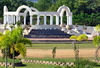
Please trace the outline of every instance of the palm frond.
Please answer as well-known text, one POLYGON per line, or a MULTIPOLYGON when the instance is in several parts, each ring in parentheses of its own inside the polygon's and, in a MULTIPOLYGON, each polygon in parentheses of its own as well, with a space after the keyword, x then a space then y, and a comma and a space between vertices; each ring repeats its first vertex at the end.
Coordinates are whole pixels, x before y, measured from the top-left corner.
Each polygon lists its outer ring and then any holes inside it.
POLYGON ((6 30, 4 35, 10 35, 11 31, 10 30, 6 30))
POLYGON ((17 43, 23 43, 25 46, 26 44, 31 45, 32 44, 30 40, 26 38, 19 38, 17 41, 17 43))
POLYGON ((14 42, 15 41, 16 42, 18 38, 22 37, 22 29, 23 28, 19 27, 14 29, 11 31, 11 36, 14 42))
POLYGON ((4 35, 1 31, 0 34, 0 36, 3 36, 4 35))
POLYGON ((24 57, 26 56, 26 48, 24 44, 20 43, 14 45, 14 49, 17 51, 24 57))
POLYGON ((78 39, 76 40, 80 41, 84 40, 87 41, 88 39, 88 37, 84 34, 82 34, 76 38, 78 39))
POLYGON ((95 46, 99 46, 100 44, 100 36, 96 36, 95 38, 94 36, 93 43, 95 46))
POLYGON ((100 32, 100 24, 99 24, 94 28, 96 30, 94 31, 100 32))
POLYGON ((11 43, 12 43, 10 36, 2 35, 4 36, 0 36, 0 46, 1 48, 5 48, 9 46, 10 44, 11 43))
POLYGON ((70 39, 72 39, 76 40, 77 38, 77 36, 71 36, 70 39))

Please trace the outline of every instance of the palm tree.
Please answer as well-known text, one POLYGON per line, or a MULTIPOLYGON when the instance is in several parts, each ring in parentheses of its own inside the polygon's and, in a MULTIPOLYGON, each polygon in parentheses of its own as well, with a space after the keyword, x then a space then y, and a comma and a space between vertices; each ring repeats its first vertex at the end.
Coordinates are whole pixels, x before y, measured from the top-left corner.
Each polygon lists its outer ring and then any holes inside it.
POLYGON ((95 31, 99 32, 98 33, 97 36, 99 36, 100 30, 100 24, 98 24, 95 28, 94 26, 95 31))
POLYGON ((8 68, 7 63, 7 50, 8 46, 11 42, 11 41, 10 37, 6 34, 5 35, 1 33, 0 34, 0 48, 3 49, 4 49, 5 53, 5 59, 6 63, 5 67, 8 68))
MULTIPOLYGON (((19 52, 24 58, 26 55, 26 50, 25 45, 27 44, 31 45, 31 41, 23 37, 22 33, 23 29, 20 27, 18 27, 14 29, 11 31, 11 36, 13 40, 12 44, 11 45, 11 49, 10 49, 12 54, 13 54, 13 61, 15 56, 14 55, 15 55, 14 52, 15 51, 19 52)), ((14 68, 14 64, 13 64, 13 68, 14 68)), ((12 62, 14 63, 14 61, 12 62)))
POLYGON ((83 40, 87 41, 88 39, 88 37, 84 34, 82 34, 78 36, 71 36, 70 39, 73 39, 72 45, 74 46, 75 58, 77 61, 79 58, 79 43, 77 48, 77 45, 74 43, 78 43, 78 41, 82 41, 83 40))
POLYGON ((95 58, 97 62, 98 60, 98 52, 100 48, 100 35, 99 37, 100 29, 100 24, 98 25, 94 28, 96 32, 97 30, 98 33, 96 37, 94 37, 93 42, 93 43, 97 48, 95 52, 95 58))
POLYGON ((97 62, 98 60, 98 54, 100 47, 100 36, 96 36, 95 38, 94 36, 93 43, 97 48, 95 52, 95 58, 97 62))
MULTIPOLYGON (((19 53, 24 57, 26 56, 26 50, 25 45, 27 44, 31 45, 31 41, 28 39, 23 37, 22 33, 23 29, 21 27, 17 27, 17 28, 12 29, 12 31, 6 31, 5 35, 1 36, 0 37, 2 38, 4 36, 6 38, 10 41, 9 44, 6 45, 9 47, 10 51, 9 51, 11 55, 12 53, 13 61, 13 68, 15 68, 14 64, 15 52, 15 51, 19 53)), ((0 40, 1 43, 3 43, 3 39, 0 40)), ((5 38, 4 40, 6 40, 5 38)), ((8 42, 8 41, 7 40, 7 42, 8 42)), ((2 47, 2 44, 1 45, 2 47)), ((6 56, 7 56, 7 55, 6 54, 6 56)))

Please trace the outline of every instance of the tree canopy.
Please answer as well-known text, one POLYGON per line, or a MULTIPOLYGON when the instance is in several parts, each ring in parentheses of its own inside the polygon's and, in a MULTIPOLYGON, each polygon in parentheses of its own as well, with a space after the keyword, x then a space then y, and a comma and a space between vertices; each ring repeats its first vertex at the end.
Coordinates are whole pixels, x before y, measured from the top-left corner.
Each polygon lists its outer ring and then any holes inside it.
POLYGON ((0 7, 1 5, 0 10, 0 16, 2 19, 3 15, 3 6, 4 6, 6 5, 10 11, 15 11, 19 6, 24 4, 25 5, 29 6, 30 7, 34 7, 40 11, 57 11, 58 8, 63 5, 68 6, 71 10, 71 11, 73 14, 73 23, 82 24, 84 23, 90 26, 94 26, 98 24, 100 24, 100 0, 38 0, 37 2, 33 2, 28 0, 3 0, 1 1, 0 2, 0 7), (87 24, 88 23, 90 24, 87 24))

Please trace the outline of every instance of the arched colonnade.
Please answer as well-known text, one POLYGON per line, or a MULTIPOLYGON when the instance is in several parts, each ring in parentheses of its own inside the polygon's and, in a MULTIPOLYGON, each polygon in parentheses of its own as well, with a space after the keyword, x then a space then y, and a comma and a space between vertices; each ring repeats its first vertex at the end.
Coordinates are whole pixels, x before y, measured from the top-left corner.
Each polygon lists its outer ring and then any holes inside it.
POLYGON ((40 16, 43 16, 44 20, 44 25, 47 25, 46 19, 47 21, 47 16, 50 16, 50 24, 48 25, 54 25, 53 21, 53 18, 55 15, 56 19, 56 24, 55 25, 63 25, 63 16, 65 11, 66 13, 67 20, 66 24, 68 25, 72 25, 72 13, 68 7, 63 5, 64 6, 59 7, 57 11, 58 12, 40 12, 35 8, 31 7, 31 8, 25 5, 23 5, 19 7, 18 8, 15 12, 13 11, 8 11, 8 10, 7 6, 4 6, 4 24, 8 24, 12 23, 16 24, 14 23, 20 21, 20 16, 23 16, 24 18, 24 25, 26 25, 26 17, 28 12, 29 12, 30 20, 30 25, 32 25, 32 21, 35 21, 33 20, 32 20, 32 16, 35 15, 37 15, 37 25, 41 24, 40 23, 40 16), (23 13, 19 12, 23 9, 26 9, 23 13))

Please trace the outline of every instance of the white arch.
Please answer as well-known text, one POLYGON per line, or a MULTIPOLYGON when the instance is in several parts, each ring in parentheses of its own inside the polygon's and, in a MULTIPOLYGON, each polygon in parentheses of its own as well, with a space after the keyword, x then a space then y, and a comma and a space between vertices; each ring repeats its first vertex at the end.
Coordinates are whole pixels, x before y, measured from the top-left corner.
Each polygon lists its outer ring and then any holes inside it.
POLYGON ((5 5, 4 8, 4 12, 8 12, 8 9, 5 5))
MULTIPOLYGON (((26 22, 26 16, 27 12, 29 12, 30 18, 30 25, 32 25, 32 21, 33 21, 32 17, 33 15, 37 15, 37 20, 38 24, 40 20, 39 21, 40 16, 44 16, 45 17, 44 20, 46 20, 46 16, 50 16, 50 22, 51 24, 50 25, 54 24, 53 23, 53 16, 56 16, 56 25, 59 25, 60 22, 58 21, 60 21, 59 18, 60 16, 61 18, 61 25, 62 23, 62 17, 64 14, 64 12, 66 12, 67 20, 67 25, 72 25, 72 13, 68 7, 63 5, 63 6, 60 7, 57 11, 58 12, 40 12, 35 8, 31 7, 31 8, 25 5, 21 5, 23 6, 19 6, 17 10, 14 12, 9 11, 11 12, 9 12, 7 7, 5 5, 4 8, 4 25, 7 21, 9 25, 10 22, 14 22, 14 23, 20 20, 20 16, 24 16, 24 26, 26 22), (27 9, 22 13, 20 12, 23 8, 27 9), (11 20, 10 21, 10 19, 11 19, 11 20)), ((44 26, 46 23, 46 21, 44 21, 44 26)))
POLYGON ((72 16, 72 14, 70 10, 67 6, 64 5, 62 6, 56 11, 60 13, 60 16, 63 16, 65 10, 66 12, 66 16, 72 16))
MULTIPOLYGON (((39 12, 36 8, 30 7, 32 8, 30 8, 33 13, 32 9, 33 10, 37 13, 38 12, 39 12)), ((28 12, 27 8, 24 12, 25 17, 28 12)), ((33 14, 32 13, 32 15, 33 15, 33 14)))
POLYGON ((35 11, 36 12, 40 12, 35 8, 31 7, 30 9, 35 11))
POLYGON ((25 9, 29 11, 30 16, 32 16, 32 12, 30 8, 27 6, 23 5, 19 7, 16 12, 17 12, 17 15, 19 15, 21 9, 25 8, 25 9))
POLYGON ((56 11, 60 13, 61 21, 61 26, 62 24, 62 18, 64 14, 64 12, 66 12, 67 20, 67 25, 72 25, 72 13, 68 7, 64 5, 62 6, 56 11))
POLYGON ((60 7, 57 11, 57 12, 61 12, 62 10, 63 9, 64 9, 68 12, 70 12, 70 9, 66 6, 64 5, 60 7))
POLYGON ((67 10, 63 8, 60 13, 60 16, 63 16, 64 14, 64 12, 66 12, 66 16, 72 16, 72 13, 71 12, 67 12, 67 10))

